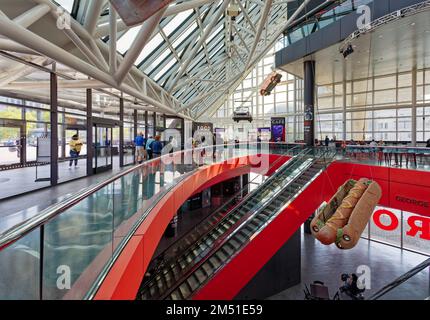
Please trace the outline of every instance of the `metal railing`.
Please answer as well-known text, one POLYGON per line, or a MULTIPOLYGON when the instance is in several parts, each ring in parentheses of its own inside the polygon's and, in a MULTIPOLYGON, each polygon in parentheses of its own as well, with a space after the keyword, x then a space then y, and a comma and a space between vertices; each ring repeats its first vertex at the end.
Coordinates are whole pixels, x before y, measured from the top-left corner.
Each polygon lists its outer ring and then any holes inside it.
MULTIPOLYGON (((390 292, 401 287, 401 285, 419 274, 426 269, 430 267, 430 259, 427 259, 392 282, 388 284, 379 290, 366 300, 377 300, 384 297, 390 292)), ((426 291, 425 297, 424 295, 423 300, 430 296, 430 280, 427 275, 427 281, 421 284, 426 285, 425 291, 426 291)), ((430 268, 429 271, 430 273, 430 268)))
POLYGON ((0 277, 0 299, 92 299, 108 272, 131 237, 162 197, 201 166, 229 160, 242 156, 266 153, 294 154, 303 145, 262 143, 243 143, 224 146, 210 146, 175 152, 130 168, 100 183, 78 192, 63 201, 44 210, 32 218, 17 225, 0 235, 0 266, 2 270, 0 277), (56 283, 63 270, 69 278, 64 285, 56 283), (165 159, 179 159, 178 163, 163 164, 165 159), (187 157, 192 157, 192 163, 185 163, 187 157))

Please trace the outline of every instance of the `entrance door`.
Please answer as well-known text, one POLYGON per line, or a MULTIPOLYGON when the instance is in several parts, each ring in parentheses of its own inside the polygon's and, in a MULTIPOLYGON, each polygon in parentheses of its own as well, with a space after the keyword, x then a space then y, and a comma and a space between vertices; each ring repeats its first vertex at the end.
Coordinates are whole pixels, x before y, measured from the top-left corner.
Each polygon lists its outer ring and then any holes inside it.
POLYGON ((112 148, 112 134, 113 128, 108 126, 99 124, 95 124, 93 128, 93 138, 94 156, 93 165, 94 173, 98 173, 110 170, 112 170, 113 155, 112 148))
POLYGON ((0 166, 19 164, 23 164, 25 161, 25 148, 22 147, 26 144, 24 125, 23 121, 17 121, 4 119, 0 119, 0 166))

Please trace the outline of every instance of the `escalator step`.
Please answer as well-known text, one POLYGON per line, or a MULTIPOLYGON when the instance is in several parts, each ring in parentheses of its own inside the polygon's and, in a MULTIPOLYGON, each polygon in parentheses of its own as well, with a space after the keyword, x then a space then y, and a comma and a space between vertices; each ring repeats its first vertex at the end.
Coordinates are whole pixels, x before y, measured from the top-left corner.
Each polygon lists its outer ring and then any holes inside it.
POLYGON ((226 243, 222 246, 222 250, 224 250, 229 257, 233 255, 235 251, 235 248, 228 242, 226 243))
POLYGON ((180 270, 183 270, 185 267, 186 269, 187 263, 182 259, 181 259, 178 261, 179 263, 180 270))
POLYGON ((244 235, 245 233, 246 238, 250 238, 250 237, 253 233, 253 231, 248 228, 247 227, 246 225, 241 231, 244 235))
POLYGON ((205 251, 208 247, 205 243, 201 242, 200 244, 199 242, 199 247, 201 252, 205 251))
POLYGON ((207 279, 207 275, 202 268, 200 268, 196 270, 195 274, 200 283, 202 283, 207 279))
POLYGON ((200 286, 200 282, 194 274, 193 274, 186 280, 188 284, 191 291, 192 292, 193 292, 200 286))
POLYGON ((151 297, 155 297, 153 296, 158 295, 159 291, 158 287, 156 286, 158 285, 154 285, 150 287, 149 293, 151 297))
POLYGON ((257 228, 259 227, 261 223, 254 218, 255 219, 253 219, 249 222, 247 223, 250 225, 255 229, 259 229, 257 228))
POLYGON ((177 274, 180 270, 177 264, 173 263, 175 264, 171 264, 170 266, 170 270, 174 273, 172 274, 177 274))
POLYGON ((149 300, 150 298, 149 292, 146 290, 145 290, 141 292, 141 299, 144 300, 149 300))
POLYGON ((233 225, 238 221, 233 217, 231 217, 227 220, 233 225))
POLYGON ((259 213, 256 217, 260 221, 260 225, 265 224, 267 220, 267 218, 270 213, 269 211, 263 211, 259 213))
POLYGON ((203 270, 205 271, 208 276, 211 275, 214 269, 213 266, 212 266, 207 262, 209 261, 205 262, 202 266, 203 270))
POLYGON ((214 242, 216 238, 213 234, 213 231, 207 235, 203 240, 204 242, 207 246, 211 246, 214 242))
POLYGON ((228 243, 232 245, 236 250, 240 248, 241 244, 236 240, 233 238, 229 240, 228 243))
POLYGON ((221 260, 219 260, 219 258, 214 255, 215 256, 210 257, 208 261, 212 264, 213 268, 213 269, 217 269, 221 264, 221 260))
POLYGON ((171 299, 174 300, 183 300, 183 298, 178 288, 177 290, 173 291, 170 296, 171 299))
POLYGON ((173 284, 175 279, 173 275, 174 274, 170 272, 165 275, 165 282, 167 287, 171 287, 173 284))
POLYGON ((265 219, 265 216, 260 213, 256 215, 253 220, 256 220, 257 221, 259 225, 263 223, 264 223, 265 219))
POLYGON ((228 230, 233 224, 230 222, 228 221, 230 220, 225 220, 222 222, 222 226, 223 226, 228 230))
POLYGON ((236 233, 237 238, 243 243, 244 242, 248 239, 242 232, 237 232, 239 233, 236 233))
POLYGON ((189 286, 187 282, 185 282, 181 284, 178 289, 179 289, 180 292, 183 298, 183 299, 187 299, 188 297, 191 293, 189 286))
POLYGON ((218 258, 219 260, 220 258, 220 261, 224 262, 228 259, 228 255, 224 254, 226 253, 221 250, 218 250, 215 254, 218 258))
POLYGON ((194 248, 192 252, 194 255, 194 257, 196 257, 200 255, 201 254, 200 245, 198 246, 196 246, 195 250, 194 248))

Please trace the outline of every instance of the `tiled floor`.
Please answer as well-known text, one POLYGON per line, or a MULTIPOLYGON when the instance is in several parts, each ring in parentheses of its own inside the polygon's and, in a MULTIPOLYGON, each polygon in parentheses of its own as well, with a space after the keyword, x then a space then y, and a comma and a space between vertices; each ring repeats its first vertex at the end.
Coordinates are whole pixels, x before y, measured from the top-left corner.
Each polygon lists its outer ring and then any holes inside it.
MULTIPOLYGON (((309 288, 309 284, 316 280, 322 281, 328 286, 331 299, 342 284, 340 279, 341 273, 357 273, 357 267, 364 265, 369 267, 371 272, 371 288, 364 293, 364 297, 369 297, 374 293, 428 258, 428 257, 375 242, 361 239, 355 248, 343 251, 334 246, 325 246, 321 244, 310 235, 304 234, 302 238, 302 279, 301 284, 286 290, 270 298, 272 300, 304 300, 304 294, 303 290, 305 283, 309 288)), ((430 282, 429 269, 427 268, 385 296, 384 299, 423 299, 430 296, 430 282)))

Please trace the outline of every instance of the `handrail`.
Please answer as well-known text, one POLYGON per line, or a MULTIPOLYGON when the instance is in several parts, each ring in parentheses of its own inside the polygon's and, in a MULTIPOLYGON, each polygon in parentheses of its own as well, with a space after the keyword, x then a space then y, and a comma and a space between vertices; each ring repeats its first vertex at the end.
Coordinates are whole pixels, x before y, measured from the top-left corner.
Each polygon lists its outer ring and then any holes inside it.
MULTIPOLYGON (((88 292, 85 297, 85 299, 89 300, 93 299, 98 289, 104 280, 106 278, 107 274, 114 264, 120 253, 141 224, 149 213, 156 205, 156 203, 171 189, 176 185, 171 185, 169 189, 165 190, 164 194, 159 195, 157 201, 153 201, 152 205, 151 205, 134 225, 129 233, 119 245, 115 251, 113 259, 106 265, 98 276, 96 280, 93 284, 88 292)), ((201 148, 197 148, 197 150, 215 147, 216 146, 206 146, 201 148)), ((182 179, 193 171, 191 171, 181 176, 182 179)), ((300 145, 297 145, 291 149, 294 149, 300 145)), ((250 143, 246 143, 247 146, 250 143)), ((270 176, 268 180, 271 178, 270 176)), ((237 146, 237 144, 234 145, 237 146)))
MULTIPOLYGON (((30 219, 16 225, 0 235, 0 250, 2 250, 23 236, 41 226, 56 216, 77 204, 89 196, 111 183, 134 171, 159 161, 164 158, 167 158, 184 153, 205 150, 209 148, 225 148, 231 147, 233 148, 242 145, 257 144, 257 142, 246 142, 242 143, 234 144, 204 146, 191 149, 182 150, 171 153, 169 153, 158 158, 152 159, 123 171, 116 174, 106 180, 82 190, 70 196, 66 199, 49 207, 30 219)), ((261 142, 261 144, 276 145, 297 145, 299 144, 287 143, 281 143, 261 142)))
MULTIPOLYGON (((260 227, 260 228, 256 230, 242 246, 225 262, 219 266, 215 270, 210 277, 207 278, 204 282, 200 284, 199 288, 205 285, 209 280, 213 278, 214 274, 218 272, 221 269, 228 263, 237 255, 239 250, 240 250, 249 243, 251 238, 260 233, 264 227, 260 227)), ((315 177, 319 175, 326 169, 322 169, 316 173, 314 177, 301 187, 299 191, 281 207, 278 210, 278 214, 276 214, 269 219, 269 221, 273 221, 274 218, 278 216, 279 212, 281 212, 291 204, 293 200, 297 198, 299 193, 312 182, 317 178, 315 177)), ((324 155, 317 157, 304 171, 294 177, 278 194, 291 187, 294 182, 298 179, 310 168, 320 160, 324 157, 325 168, 326 166, 326 159, 324 155)), ((203 265, 206 261, 210 259, 215 252, 224 245, 224 243, 230 239, 228 236, 225 241, 212 250, 211 250, 210 254, 205 257, 203 262, 199 264, 199 266, 203 265)), ((172 292, 184 282, 188 278, 184 276, 184 279, 181 278, 180 284, 175 287, 171 292, 172 292)), ((270 205, 271 201, 270 201, 262 207, 261 211, 270 205)), ((194 271, 198 269, 193 267, 194 271)), ((193 296, 195 292, 190 294, 193 296)), ((258 213, 256 213, 252 216, 254 216, 258 213)), ((232 232, 233 235, 236 232, 232 232)))
POLYGON ((376 300, 382 296, 386 294, 414 276, 430 265, 430 258, 418 265, 393 281, 382 288, 367 299, 370 300, 376 300))
MULTIPOLYGON (((229 211, 217 224, 212 226, 201 235, 199 239, 203 238, 205 236, 215 229, 217 226, 228 218, 230 213, 237 208, 242 204, 253 196, 258 190, 257 189, 249 193, 238 203, 232 207, 229 211)), ((283 166, 289 166, 295 159, 298 155, 288 160, 284 165, 279 168, 267 179, 259 186, 261 186, 267 183, 281 170, 283 166)), ((161 256, 170 249, 178 244, 183 239, 187 237, 191 231, 191 230, 182 237, 177 241, 173 243, 165 250, 156 257, 161 256)), ((234 200, 234 195, 228 202, 218 209, 213 213, 210 214, 207 216, 214 215, 225 207, 226 205, 234 200)), ((150 283, 157 274, 156 272, 144 283, 150 283)), ((160 268, 163 264, 167 264, 171 259, 167 261, 163 261, 160 265, 160 268)), ((205 222, 206 218, 201 221, 198 225, 200 225, 205 222)), ((185 252, 190 249, 187 248, 180 253, 181 254, 185 252)), ((282 160, 279 157, 276 162, 282 160)), ((308 153, 309 149, 308 151, 303 151, 303 153, 308 153)), ((195 227, 191 229, 195 229, 195 227)))
POLYGON ((378 149, 399 149, 418 150, 423 150, 430 151, 430 148, 426 147, 417 147, 398 145, 378 145, 374 146, 366 145, 346 145, 346 148, 360 148, 367 149, 371 148, 378 149))
MULTIPOLYGON (((163 256, 174 247, 177 246, 179 247, 183 240, 184 239, 200 226, 207 222, 208 217, 215 215, 222 210, 227 207, 230 203, 234 201, 237 195, 241 193, 245 187, 243 187, 231 196, 227 201, 214 211, 209 213, 205 217, 201 218, 199 222, 193 227, 192 227, 186 232, 176 241, 171 244, 159 254, 152 259, 157 259, 158 257, 163 256)), ((256 191, 254 190, 246 195, 240 202, 232 206, 229 210, 230 213, 233 210, 243 201, 249 198, 248 196, 256 191)), ((260 177, 256 175, 251 181, 246 184, 246 188, 255 180, 260 177)), ((279 162, 284 159, 279 158, 270 166, 273 167, 279 162)), ((262 184, 265 182, 263 180, 262 184)), ((221 219, 219 222, 223 221, 221 219)))
MULTIPOLYGON (((206 262, 218 250, 240 229, 243 224, 252 219, 260 212, 270 205, 272 201, 268 200, 257 208, 252 209, 244 216, 232 226, 230 230, 229 230, 218 239, 214 243, 214 245, 209 251, 205 252, 205 256, 200 260, 190 269, 185 272, 176 283, 176 284, 169 288, 166 292, 161 295, 161 299, 165 299, 178 287, 192 274, 206 262)), ((313 161, 307 164, 305 169, 301 173, 296 175, 283 186, 275 193, 274 198, 281 193, 297 179, 301 176, 301 174, 312 166, 315 161, 313 161)), ((306 151, 303 155, 304 156, 308 155, 306 151)))

